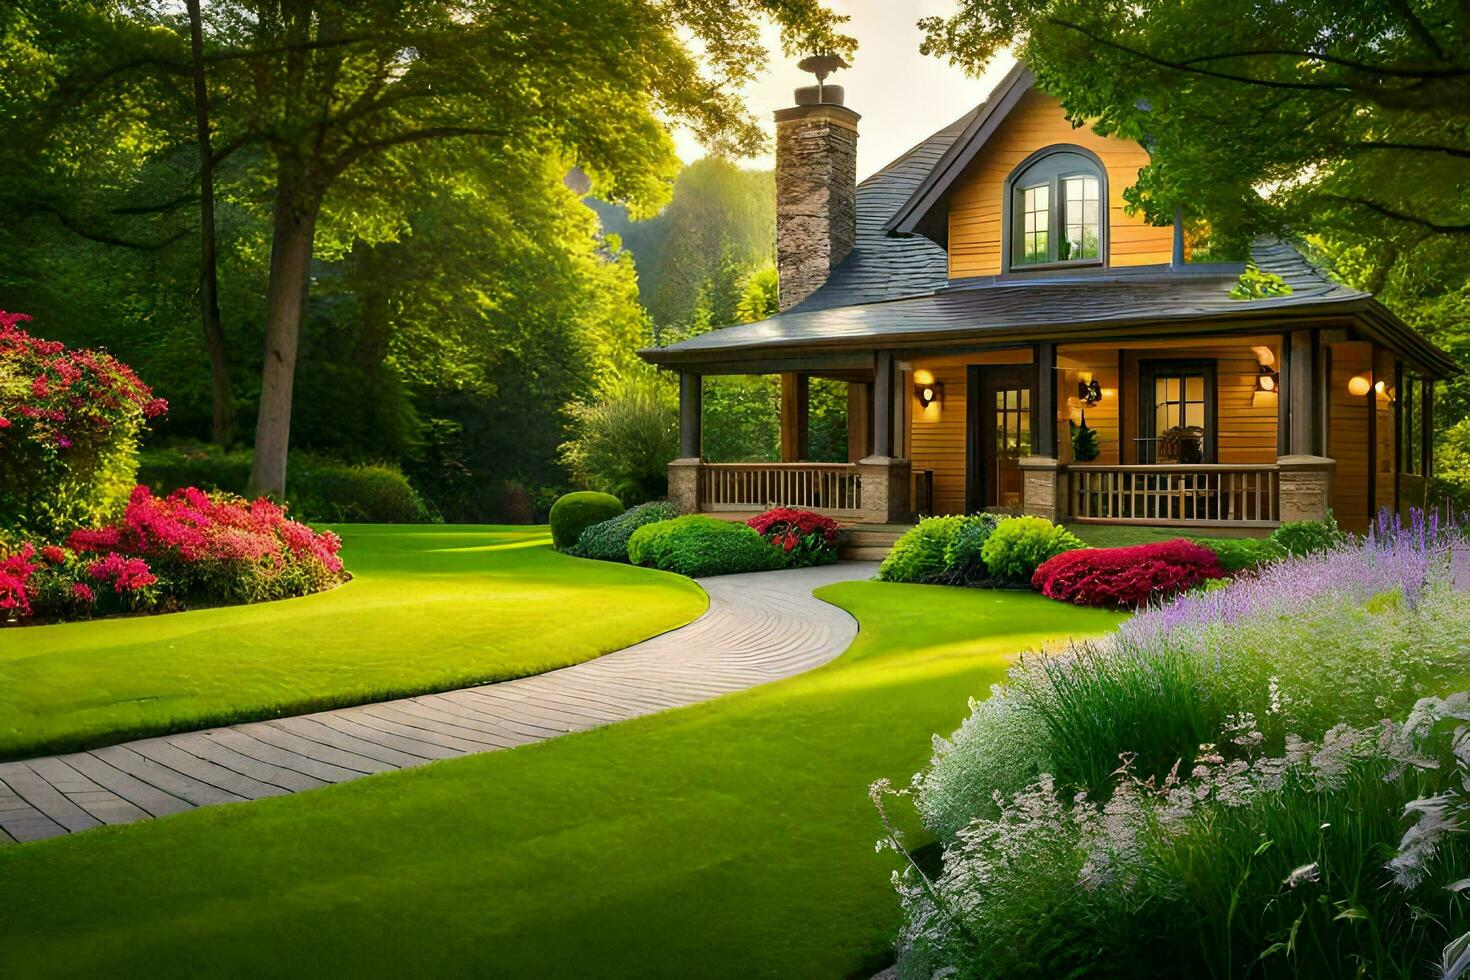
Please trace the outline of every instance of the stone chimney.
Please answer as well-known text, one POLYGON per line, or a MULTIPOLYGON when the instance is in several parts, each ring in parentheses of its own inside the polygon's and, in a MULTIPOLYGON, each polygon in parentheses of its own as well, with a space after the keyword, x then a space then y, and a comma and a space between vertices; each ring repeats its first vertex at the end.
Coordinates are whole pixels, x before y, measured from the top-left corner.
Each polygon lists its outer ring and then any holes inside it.
POLYGON ((856 232, 856 151, 858 114, 844 105, 842 87, 822 84, 827 73, 844 65, 836 58, 817 57, 804 60, 801 67, 818 75, 818 85, 796 89, 794 107, 776 111, 776 228, 779 307, 783 312, 807 297, 825 282, 830 272, 852 249, 856 232))

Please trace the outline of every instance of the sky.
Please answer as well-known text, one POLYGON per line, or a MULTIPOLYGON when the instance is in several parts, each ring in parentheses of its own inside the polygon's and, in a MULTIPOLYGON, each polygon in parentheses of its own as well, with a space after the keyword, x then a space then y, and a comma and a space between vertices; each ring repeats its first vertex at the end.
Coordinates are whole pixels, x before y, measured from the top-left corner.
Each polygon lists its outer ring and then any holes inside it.
MULTIPOLYGON (((954 0, 828 0, 834 10, 852 17, 845 29, 860 42, 852 67, 830 76, 827 82, 844 86, 846 105, 860 114, 857 175, 861 181, 923 139, 964 114, 984 99, 1013 63, 1009 57, 995 59, 978 80, 940 59, 919 54, 921 34, 915 24, 921 16, 951 14, 956 6, 954 0)), ((778 33, 769 27, 764 38, 771 54, 769 68, 744 90, 747 105, 771 133, 773 111, 792 105, 794 88, 815 83, 814 76, 797 70, 795 58, 787 58, 781 53, 778 33)), ((704 156, 706 151, 687 131, 675 133, 679 157, 687 163, 704 156)), ((743 166, 768 169, 775 163, 770 155, 741 161, 743 166)))

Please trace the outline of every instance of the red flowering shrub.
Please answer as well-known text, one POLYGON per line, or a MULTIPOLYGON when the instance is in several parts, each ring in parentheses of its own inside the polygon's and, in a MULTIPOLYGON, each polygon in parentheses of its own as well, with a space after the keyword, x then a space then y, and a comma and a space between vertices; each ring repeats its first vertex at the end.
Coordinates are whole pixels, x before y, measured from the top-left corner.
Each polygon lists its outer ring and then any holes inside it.
POLYGON ((1165 542, 1118 548, 1073 550, 1052 557, 1037 568, 1031 580, 1032 587, 1048 597, 1076 605, 1119 608, 1134 608, 1194 587, 1207 580, 1225 577, 1225 573, 1214 551, 1183 539, 1176 539, 1165 542))
POLYGON ((837 560, 837 540, 841 527, 832 519, 814 512, 785 508, 773 508, 745 522, 770 543, 784 551, 789 568, 832 563, 837 560))
POLYGON ((0 526, 49 537, 65 533, 69 528, 109 517, 125 502, 136 470, 136 437, 148 421, 164 413, 168 407, 131 369, 104 352, 66 349, 61 343, 32 336, 17 326, 29 316, 0 311, 0 526))
POLYGON ((100 613, 175 610, 193 606, 241 603, 299 596, 333 587, 344 579, 338 536, 290 520, 282 507, 264 498, 252 502, 227 494, 206 494, 192 487, 161 498, 142 485, 134 489, 120 521, 104 527, 74 530, 63 546, 48 545, 38 550, 29 543, 0 547, 0 614, 0 623, 12 616, 48 622, 100 613))

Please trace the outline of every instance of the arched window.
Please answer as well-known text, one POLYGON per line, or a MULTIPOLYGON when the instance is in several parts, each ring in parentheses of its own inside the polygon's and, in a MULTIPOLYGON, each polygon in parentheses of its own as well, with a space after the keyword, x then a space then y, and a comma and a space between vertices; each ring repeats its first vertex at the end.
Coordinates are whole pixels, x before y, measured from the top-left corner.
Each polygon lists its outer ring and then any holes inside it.
POLYGON ((1032 155, 1014 170, 1007 182, 1007 233, 1008 269, 1020 269, 1048 265, 1104 265, 1106 253, 1107 188, 1105 172, 1095 155, 1077 146, 1053 146, 1032 155))

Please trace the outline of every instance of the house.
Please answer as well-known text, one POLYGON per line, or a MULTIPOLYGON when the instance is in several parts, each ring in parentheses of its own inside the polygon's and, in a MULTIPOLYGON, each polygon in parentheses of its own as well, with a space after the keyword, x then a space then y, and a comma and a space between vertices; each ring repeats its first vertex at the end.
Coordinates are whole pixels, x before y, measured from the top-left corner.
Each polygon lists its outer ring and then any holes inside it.
POLYGON ((1371 296, 1331 280, 1287 242, 1258 240, 1250 257, 1262 272, 1281 277, 1290 292, 1247 299, 1231 298, 1247 263, 1195 262, 1181 224, 1159 228, 1125 212, 1123 192, 1149 158, 1144 146, 1071 126, 1059 104, 1018 65, 985 103, 859 184, 854 181, 858 117, 832 84, 797 90, 797 105, 776 112, 777 228, 781 313, 760 322, 723 328, 641 355, 681 375, 681 452, 669 470, 671 498, 686 511, 751 513, 775 504, 815 509, 854 523, 904 523, 916 516, 1001 509, 1078 522, 1177 526, 1247 534, 1332 512, 1345 527, 1362 530, 1380 508, 1422 504, 1430 468, 1433 382, 1458 370, 1454 362, 1371 296), (709 463, 701 456, 701 379, 719 374, 780 374, 782 463, 709 463), (807 389, 811 377, 848 384, 848 460, 817 463, 806 460, 807 389), (1097 438, 1077 441, 1070 434, 1083 421, 1097 438))

